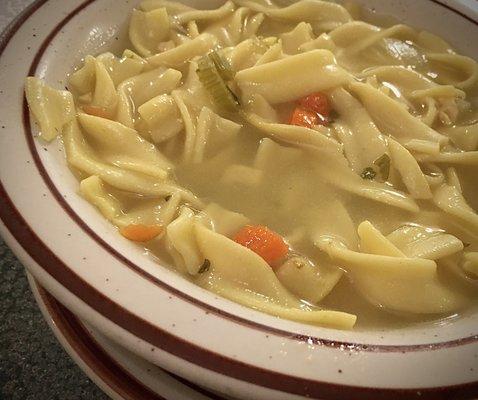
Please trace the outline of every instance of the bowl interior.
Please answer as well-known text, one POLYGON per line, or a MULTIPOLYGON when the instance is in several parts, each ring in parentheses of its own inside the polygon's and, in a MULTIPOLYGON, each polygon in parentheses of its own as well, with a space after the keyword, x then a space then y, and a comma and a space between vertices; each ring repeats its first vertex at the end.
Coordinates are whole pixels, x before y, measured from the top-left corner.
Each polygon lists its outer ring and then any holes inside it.
MULTIPOLYGON (((387 330, 386 335, 378 330, 346 332, 303 325, 288 321, 281 320, 250 310, 226 300, 221 299, 189 282, 166 268, 160 266, 140 248, 117 235, 114 227, 100 216, 96 209, 77 195, 78 181, 68 170, 60 142, 51 145, 52 151, 42 151, 44 144, 36 140, 35 146, 46 173, 52 181, 55 190, 65 198, 66 204, 77 217, 82 220, 117 252, 147 273, 181 292, 185 292, 202 302, 219 308, 231 314, 269 326, 288 331, 331 339, 351 341, 361 343, 372 343, 376 342, 394 344, 398 343, 417 344, 458 339, 472 333, 478 322, 478 315, 472 312, 456 320, 446 321, 440 326, 418 325, 396 330, 387 330)), ((89 2, 52 36, 50 44, 42 55, 34 73, 56 87, 60 88, 67 85, 66 78, 86 55, 110 51, 119 54, 127 43, 126 25, 132 8, 137 2, 119 2, 115 0, 98 0, 89 2)), ((391 0, 386 2, 378 0, 361 0, 357 2, 381 14, 388 14, 412 26, 425 29, 442 36, 465 54, 478 58, 478 41, 472 40, 478 36, 478 25, 468 19, 433 0, 425 0, 418 2, 411 0, 391 0)), ((223 2, 219 0, 211 0, 206 3, 200 0, 184 0, 181 2, 200 7, 205 5, 212 8, 223 2)), ((455 6, 460 9, 464 4, 456 2, 455 6)))

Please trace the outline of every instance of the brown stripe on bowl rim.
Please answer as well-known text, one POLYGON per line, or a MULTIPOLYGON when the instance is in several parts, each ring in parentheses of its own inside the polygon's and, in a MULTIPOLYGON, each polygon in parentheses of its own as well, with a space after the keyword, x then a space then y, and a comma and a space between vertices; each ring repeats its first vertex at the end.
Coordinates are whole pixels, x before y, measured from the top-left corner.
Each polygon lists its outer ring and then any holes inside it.
MULTIPOLYGON (((428 343, 417 345, 389 345, 367 344, 330 340, 296 333, 275 328, 233 315, 209 304, 201 301, 169 285, 163 281, 149 274, 139 266, 118 252, 89 227, 87 223, 72 209, 53 182, 47 172, 42 163, 35 145, 34 136, 32 132, 30 114, 26 98, 23 98, 23 122, 26 139, 38 170, 50 191, 65 211, 83 230, 89 236, 110 254, 117 259, 143 277, 171 293, 203 309, 244 325, 257 328, 265 332, 288 338, 331 347, 359 349, 365 351, 414 351, 462 345, 478 340, 478 334, 467 337, 441 343, 428 343)), ((96 0, 87 0, 64 19, 46 38, 36 54, 29 71, 29 76, 34 76, 38 66, 45 51, 59 31, 78 13, 96 0)))

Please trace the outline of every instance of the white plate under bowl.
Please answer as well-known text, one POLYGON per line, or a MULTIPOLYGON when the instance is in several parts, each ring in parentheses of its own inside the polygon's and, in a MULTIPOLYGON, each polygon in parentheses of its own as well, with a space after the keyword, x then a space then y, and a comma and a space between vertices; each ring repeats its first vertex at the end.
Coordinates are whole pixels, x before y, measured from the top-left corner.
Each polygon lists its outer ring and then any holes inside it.
POLYGON ((110 397, 115 400, 231 400, 203 389, 150 363, 115 343, 105 336, 94 327, 82 321, 58 302, 55 298, 39 285, 29 273, 28 280, 35 299, 46 321, 63 347, 81 369, 110 397))
MULTIPOLYGON (((419 325, 404 329, 347 332, 305 325, 272 317, 220 298, 188 282, 146 256, 141 249, 126 240, 86 202, 77 195, 78 183, 66 166, 62 147, 57 143, 48 146, 34 138, 35 130, 23 97, 23 83, 26 75, 36 75, 58 88, 65 86, 65 77, 85 55, 110 49, 119 50, 131 9, 138 1, 129 0, 38 0, 5 32, 0 43, 0 201, 1 234, 36 280, 69 309, 112 340, 150 362, 186 379, 226 395, 249 400, 258 399, 426 399, 470 398, 478 395, 478 314, 474 313, 440 326, 419 325)), ((391 14, 411 25, 438 33, 464 53, 478 58, 478 2, 474 0, 360 0, 380 13, 391 14)), ((183 0, 189 4, 206 7, 216 6, 220 1, 183 0)))

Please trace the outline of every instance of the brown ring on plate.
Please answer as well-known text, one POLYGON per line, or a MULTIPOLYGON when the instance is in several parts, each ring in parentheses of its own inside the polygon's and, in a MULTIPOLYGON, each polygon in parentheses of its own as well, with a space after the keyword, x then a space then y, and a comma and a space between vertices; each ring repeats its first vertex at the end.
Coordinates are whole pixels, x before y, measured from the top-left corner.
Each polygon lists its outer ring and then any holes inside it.
MULTIPOLYGON (((69 345, 83 362, 106 384, 115 392, 121 396, 126 400, 169 400, 154 392, 145 385, 139 381, 123 368, 119 363, 110 356, 89 332, 80 320, 34 280, 33 284, 35 285, 39 296, 56 327, 69 345)), ((212 400, 226 400, 226 399, 210 392, 184 379, 157 366, 162 371, 189 388, 208 397, 212 400)))

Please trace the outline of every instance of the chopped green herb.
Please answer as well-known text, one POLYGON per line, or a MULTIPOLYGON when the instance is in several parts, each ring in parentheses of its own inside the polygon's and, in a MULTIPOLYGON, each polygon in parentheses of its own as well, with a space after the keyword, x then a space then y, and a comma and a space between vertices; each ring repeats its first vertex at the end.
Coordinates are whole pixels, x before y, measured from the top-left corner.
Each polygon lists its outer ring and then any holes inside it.
POLYGON ((210 267, 210 261, 207 259, 205 259, 204 262, 198 272, 200 274, 201 274, 208 271, 210 267))
POLYGON ((198 68, 197 72, 199 79, 212 98, 213 102, 220 108, 226 111, 232 112, 237 110, 240 105, 237 97, 233 94, 232 90, 228 87, 218 71, 217 67, 210 56, 206 55, 201 58, 198 63, 198 68))
POLYGON ((375 178, 376 174, 375 170, 371 167, 367 167, 362 171, 361 176, 364 179, 372 180, 375 178))
POLYGON ((228 81, 233 79, 234 78, 234 74, 228 61, 220 56, 216 51, 213 51, 207 55, 214 64, 219 74, 224 81, 228 81))
POLYGON ((386 154, 384 154, 377 159, 372 163, 378 167, 380 174, 383 180, 387 180, 389 176, 390 172, 390 162, 391 164, 390 157, 386 154))
POLYGON ((327 121, 330 125, 330 123, 334 123, 339 117, 339 115, 337 111, 332 109, 330 112, 329 116, 327 117, 327 121))

